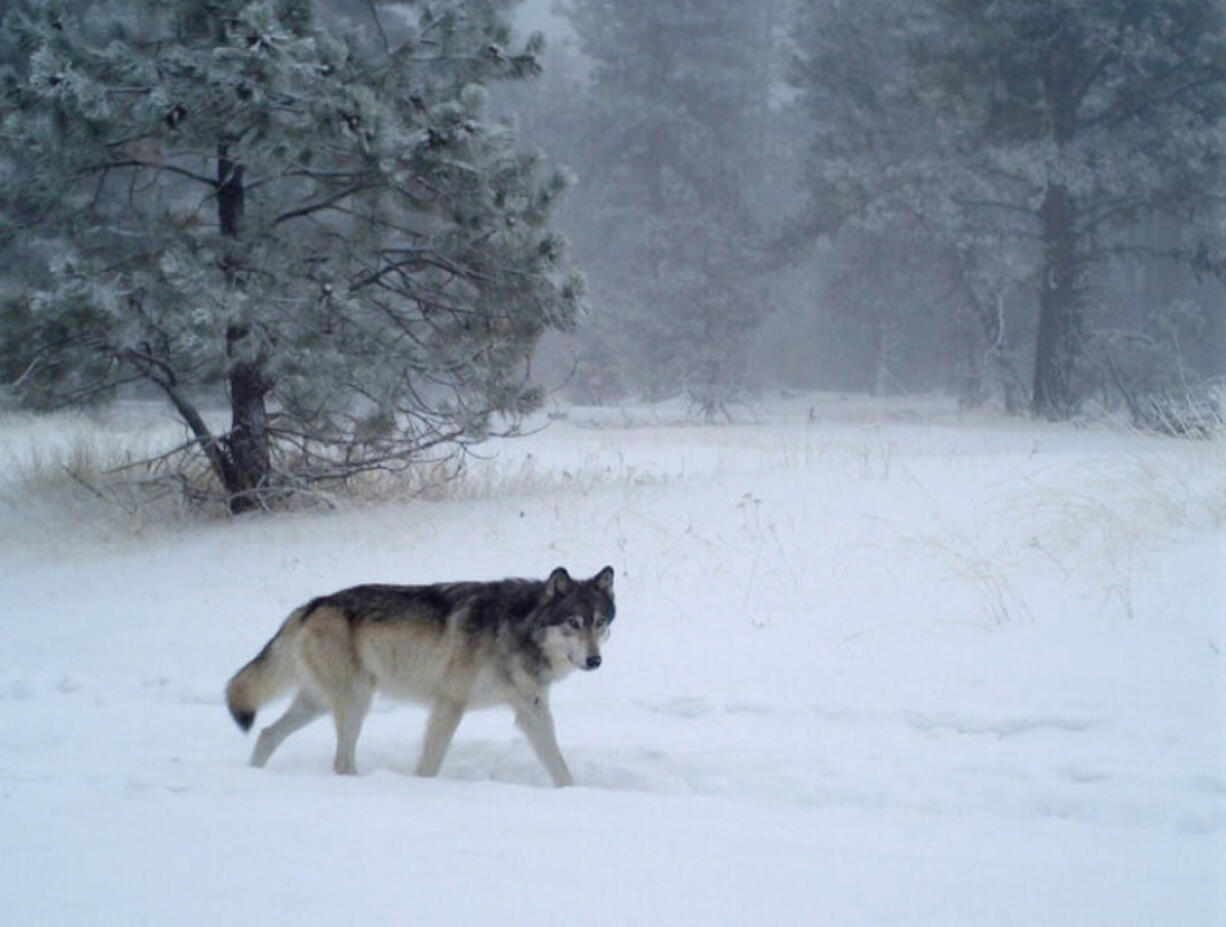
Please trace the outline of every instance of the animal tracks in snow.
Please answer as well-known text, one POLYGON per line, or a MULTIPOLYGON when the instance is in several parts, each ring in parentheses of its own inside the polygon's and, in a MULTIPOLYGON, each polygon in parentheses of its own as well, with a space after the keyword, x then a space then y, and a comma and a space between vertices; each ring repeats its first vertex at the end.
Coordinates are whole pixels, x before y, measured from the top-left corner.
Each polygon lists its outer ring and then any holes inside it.
POLYGON ((583 760, 591 786, 616 790, 677 792, 782 801, 808 806, 894 808, 943 815, 985 815, 1035 819, 1058 818, 1096 824, 1114 822, 1133 827, 1159 826, 1200 833, 1226 830, 1226 785, 1217 780, 1174 775, 1177 765, 1163 750, 1179 750, 1182 739, 1169 729, 1169 719, 1142 726, 1085 710, 1026 712, 772 704, 764 699, 714 699, 701 696, 680 695, 608 709, 628 742, 635 732, 651 731, 649 741, 634 749, 590 747, 583 760), (1155 762, 1143 765, 1136 760, 1136 742, 1153 743, 1155 762), (656 718, 654 722, 634 720, 643 711, 656 718))
POLYGON ((994 735, 1001 738, 1013 737, 1038 732, 1051 731, 1067 733, 1080 733, 1090 730, 1104 723, 1098 719, 1054 716, 1010 717, 935 715, 907 712, 905 717, 908 724, 920 731, 948 731, 959 734, 974 735, 994 735))
POLYGON ((699 696, 680 696, 662 700, 636 702, 637 707, 657 714, 692 720, 717 716, 749 715, 761 718, 784 717, 793 721, 799 713, 835 723, 860 723, 874 720, 878 723, 897 723, 924 733, 942 731, 968 735, 993 735, 1004 739, 1039 732, 1081 733, 1090 731, 1104 724, 1104 720, 1096 717, 1046 714, 1033 716, 1019 715, 965 714, 913 711, 877 711, 862 709, 815 706, 806 708, 776 707, 761 701, 732 700, 723 702, 699 696))

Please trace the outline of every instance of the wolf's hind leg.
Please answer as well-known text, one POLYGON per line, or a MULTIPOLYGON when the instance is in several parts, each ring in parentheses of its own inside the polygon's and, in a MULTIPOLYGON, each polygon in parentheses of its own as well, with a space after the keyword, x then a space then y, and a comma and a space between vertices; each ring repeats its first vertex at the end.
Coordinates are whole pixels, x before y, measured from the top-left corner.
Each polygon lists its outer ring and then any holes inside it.
POLYGON ((325 713, 326 709, 304 692, 299 692, 283 715, 276 721, 261 731, 251 757, 250 764, 254 767, 263 767, 273 753, 289 735, 304 727, 325 713))
POLYGON ((438 773, 447 750, 464 712, 464 703, 455 700, 442 698, 437 700, 432 704, 427 725, 422 754, 415 771, 418 776, 431 777, 438 773))
POLYGON ((557 743, 553 719, 547 701, 543 697, 515 704, 516 724, 524 733, 537 756, 548 772, 555 786, 560 787, 573 785, 573 778, 562 756, 557 743))
POLYGON ((356 743, 373 696, 376 679, 363 669, 354 647, 352 626, 345 614, 330 606, 321 606, 312 613, 311 621, 303 630, 301 637, 301 663, 311 682, 310 687, 333 713, 337 734, 337 750, 333 768, 340 774, 356 774, 355 755, 356 743))

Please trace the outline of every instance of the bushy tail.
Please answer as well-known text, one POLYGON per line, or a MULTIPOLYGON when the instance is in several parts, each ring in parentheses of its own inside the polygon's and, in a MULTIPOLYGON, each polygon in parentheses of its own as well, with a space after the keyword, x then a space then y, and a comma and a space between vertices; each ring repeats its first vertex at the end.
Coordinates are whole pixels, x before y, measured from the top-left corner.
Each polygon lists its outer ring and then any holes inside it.
POLYGON ((234 720, 243 731, 249 730, 253 723, 258 709, 285 691, 296 679, 293 645, 301 625, 301 620, 309 610, 309 606, 303 606, 292 613, 274 636, 257 655, 233 676, 226 687, 227 706, 234 720))

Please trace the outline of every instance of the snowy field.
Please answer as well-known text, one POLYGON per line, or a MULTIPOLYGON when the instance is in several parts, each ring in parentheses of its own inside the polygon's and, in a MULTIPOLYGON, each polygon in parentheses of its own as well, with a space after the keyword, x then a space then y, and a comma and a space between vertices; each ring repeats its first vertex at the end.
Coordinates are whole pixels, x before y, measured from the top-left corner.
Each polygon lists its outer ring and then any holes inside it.
POLYGON ((73 451, 69 425, 3 424, 0 458, 20 462, 0 501, 0 918, 11 925, 152 924, 661 924, 1206 925, 1226 923, 1226 445, 959 413, 942 401, 879 403, 808 396, 735 410, 737 425, 700 427, 670 409, 574 410, 535 436, 495 446, 448 498, 211 522, 128 523, 118 514, 78 521, 90 506, 46 505, 20 468, 73 451), (288 741, 263 771, 245 766, 251 744, 222 707, 222 686, 304 599, 348 584, 543 575, 559 563, 587 576, 608 562, 617 569, 618 617, 599 672, 568 677, 552 693, 560 743, 579 785, 554 791, 504 709, 466 716, 438 780, 413 778, 425 712, 378 701, 358 746, 358 778, 332 775, 332 725, 322 720, 288 741), (29 451, 60 437, 66 450, 29 451))

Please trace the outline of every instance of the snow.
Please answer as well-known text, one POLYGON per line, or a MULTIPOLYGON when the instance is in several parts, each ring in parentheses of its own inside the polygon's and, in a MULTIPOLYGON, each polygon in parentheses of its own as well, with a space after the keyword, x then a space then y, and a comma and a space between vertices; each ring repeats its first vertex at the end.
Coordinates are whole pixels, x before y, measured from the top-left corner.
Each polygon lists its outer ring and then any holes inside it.
MULTIPOLYGON (((449 497, 217 522, 67 526, 10 486, 0 520, 0 909, 10 924, 462 924, 1220 924, 1226 921, 1226 457, 1222 442, 1178 442, 1100 426, 1059 426, 957 412, 941 401, 874 402, 803 396, 735 410, 737 425, 697 426, 678 408, 571 410, 537 435, 496 445, 449 497), (503 709, 468 714, 437 780, 412 777, 424 711, 379 700, 359 742, 357 779, 332 775, 332 726, 322 721, 288 740, 263 771, 245 766, 252 739, 238 733, 221 703, 223 683, 304 599, 348 584, 543 575, 559 563, 587 576, 609 562, 617 569, 618 617, 599 672, 567 678, 552 693, 560 743, 579 785, 555 791, 503 709)), ((4 452, 25 454, 11 429, 4 452)))

